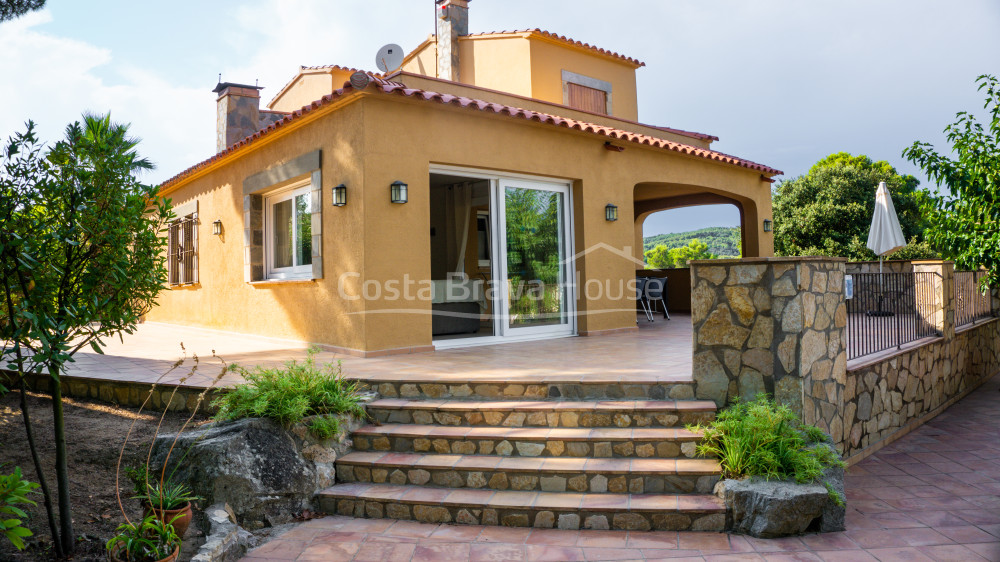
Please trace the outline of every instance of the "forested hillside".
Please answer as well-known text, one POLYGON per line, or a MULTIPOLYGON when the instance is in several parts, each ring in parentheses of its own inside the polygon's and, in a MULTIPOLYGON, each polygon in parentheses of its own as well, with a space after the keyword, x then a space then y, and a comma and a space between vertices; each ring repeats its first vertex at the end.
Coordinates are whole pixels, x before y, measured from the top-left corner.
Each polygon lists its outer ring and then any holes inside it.
POLYGON ((681 233, 662 234, 643 238, 645 252, 659 245, 664 245, 671 249, 688 245, 692 239, 697 239, 706 244, 709 252, 721 257, 734 257, 740 255, 740 246, 741 236, 739 227, 712 227, 681 233))

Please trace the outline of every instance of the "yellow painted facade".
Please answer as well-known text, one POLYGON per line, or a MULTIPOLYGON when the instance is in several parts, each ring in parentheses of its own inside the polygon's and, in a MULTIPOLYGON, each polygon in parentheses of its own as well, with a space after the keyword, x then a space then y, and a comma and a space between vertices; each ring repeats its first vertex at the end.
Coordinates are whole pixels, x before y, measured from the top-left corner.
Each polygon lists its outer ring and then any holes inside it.
MULTIPOLYGON (((350 88, 320 106, 165 183, 164 193, 175 206, 198 200, 199 283, 164 291, 148 320, 316 342, 350 353, 372 355, 432 349, 431 304, 426 298, 393 298, 385 293, 365 296, 367 288, 407 287, 416 294, 419 282, 431 280, 431 217, 430 174, 435 167, 446 166, 554 180, 570 184, 575 279, 619 286, 635 278, 636 264, 628 255, 642 256, 641 224, 651 208, 664 201, 680 204, 712 196, 739 205, 743 213, 745 256, 773 256, 772 234, 761 231, 762 220, 771 218, 771 185, 760 171, 714 159, 478 109, 384 92, 374 82, 358 92, 350 88), (244 181, 320 150, 321 208, 322 240, 323 278, 301 281, 246 282, 243 267, 249 252, 244 243, 244 181), (407 204, 390 203, 390 183, 399 180, 410 186, 407 204), (332 206, 331 189, 341 183, 347 186, 347 205, 332 206), (605 206, 610 203, 619 206, 619 221, 605 221, 605 206), (212 221, 222 221, 223 236, 212 236, 212 221), (606 150, 609 139, 624 151, 606 150)), ((405 61, 410 69, 387 77, 410 88, 446 93, 547 113, 685 144, 682 150, 708 149, 711 139, 636 123, 634 67, 552 41, 514 36, 496 40, 461 40, 464 62, 474 58, 475 85, 455 83, 423 75, 433 59, 423 47, 405 61), (614 116, 600 116, 562 106, 560 76, 562 68, 614 82, 614 116), (532 62, 529 67, 506 64, 511 58, 532 62)), ((607 290, 595 296, 579 285, 576 296, 577 333, 590 334, 636 328, 631 295, 607 290)), ((290 112, 344 85, 347 69, 304 69, 276 96, 271 109, 290 112)), ((267 187, 264 194, 312 177, 308 172, 267 187)))

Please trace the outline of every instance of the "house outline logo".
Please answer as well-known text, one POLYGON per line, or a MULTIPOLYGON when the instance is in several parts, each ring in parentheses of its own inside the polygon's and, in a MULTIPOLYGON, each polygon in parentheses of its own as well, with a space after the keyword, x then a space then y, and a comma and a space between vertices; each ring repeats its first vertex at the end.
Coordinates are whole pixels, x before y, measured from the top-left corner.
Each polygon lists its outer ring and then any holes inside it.
POLYGON ((564 266, 568 264, 571 260, 574 262, 579 259, 599 250, 605 250, 621 258, 629 261, 636 265, 640 269, 646 269, 646 262, 637 258, 631 252, 632 246, 624 246, 622 250, 604 242, 600 242, 590 246, 583 250, 576 253, 569 258, 564 259, 559 263, 564 266))

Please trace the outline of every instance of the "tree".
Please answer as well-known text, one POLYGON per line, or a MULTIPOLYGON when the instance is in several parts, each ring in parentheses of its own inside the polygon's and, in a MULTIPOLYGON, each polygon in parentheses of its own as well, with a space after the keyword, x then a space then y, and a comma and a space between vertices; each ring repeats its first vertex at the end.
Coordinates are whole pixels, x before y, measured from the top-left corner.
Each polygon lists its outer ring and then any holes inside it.
POLYGON ((66 365, 77 351, 88 346, 101 354, 105 339, 133 331, 141 316, 149 310, 167 280, 163 254, 165 239, 160 234, 170 215, 168 203, 157 196, 158 187, 140 184, 136 174, 153 166, 135 151, 139 141, 128 136, 128 126, 111 122, 110 116, 84 115, 83 122, 67 126, 64 139, 49 147, 40 144, 29 121, 26 132, 13 135, 4 149, 0 181, 0 289, 3 302, 0 326, 7 368, 17 373, 22 391, 22 413, 57 555, 70 555, 74 543, 60 381, 66 365), (51 495, 36 450, 24 393, 23 377, 30 372, 47 372, 51 379, 58 525, 51 504, 51 495))
POLYGON ((936 257, 936 253, 924 240, 925 226, 922 209, 929 199, 927 192, 919 188, 919 181, 911 175, 901 175, 886 161, 873 161, 867 156, 842 152, 830 155, 816 163, 807 174, 781 183, 776 187, 773 200, 775 254, 789 256, 808 255, 841 256, 856 260, 872 260, 878 258, 866 245, 874 208, 875 195, 879 182, 886 181, 904 236, 909 242, 908 246, 889 257, 936 257))
POLYGON ((697 239, 691 239, 688 245, 677 248, 669 248, 665 245, 659 245, 644 253, 648 267, 654 269, 681 268, 687 267, 690 260, 703 259, 715 259, 719 256, 709 253, 707 244, 697 239))
POLYGON ((0 0, 0 23, 18 18, 31 11, 35 11, 43 8, 46 0, 0 0))
POLYGON ((953 159, 939 153, 928 143, 917 141, 903 151, 903 157, 920 167, 938 186, 947 188, 949 192, 932 198, 932 211, 928 219, 927 236, 942 252, 946 258, 954 260, 959 267, 968 269, 986 267, 990 283, 1000 280, 1000 84, 995 76, 982 75, 977 78, 978 90, 987 92, 984 108, 990 113, 990 120, 986 128, 967 112, 957 112, 955 122, 943 129, 957 158, 953 159))

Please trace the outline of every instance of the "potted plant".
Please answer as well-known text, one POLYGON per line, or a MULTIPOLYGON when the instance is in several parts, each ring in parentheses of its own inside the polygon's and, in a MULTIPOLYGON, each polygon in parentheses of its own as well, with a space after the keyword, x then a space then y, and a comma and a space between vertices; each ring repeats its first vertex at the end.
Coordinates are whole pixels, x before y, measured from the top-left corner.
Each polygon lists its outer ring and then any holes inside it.
POLYGON ((136 494, 133 498, 139 500, 143 507, 145 516, 152 515, 161 521, 172 524, 178 536, 183 537, 192 519, 192 502, 202 499, 194 495, 190 487, 182 482, 173 482, 169 477, 158 482, 149 477, 148 468, 143 465, 142 469, 126 469, 127 476, 132 480, 136 494))
POLYGON ((142 521, 128 522, 118 527, 116 535, 109 540, 106 546, 110 560, 114 562, 171 562, 176 559, 180 552, 181 539, 171 524, 150 515, 145 517, 142 521))

